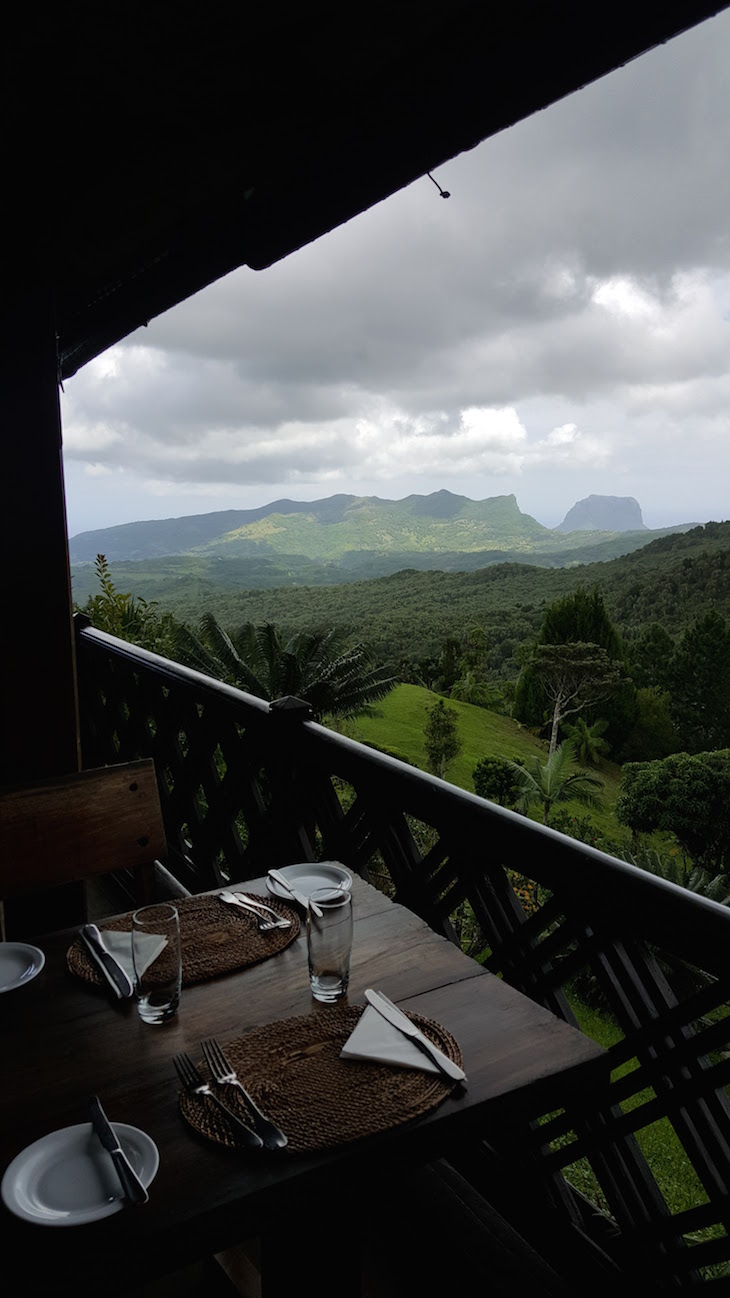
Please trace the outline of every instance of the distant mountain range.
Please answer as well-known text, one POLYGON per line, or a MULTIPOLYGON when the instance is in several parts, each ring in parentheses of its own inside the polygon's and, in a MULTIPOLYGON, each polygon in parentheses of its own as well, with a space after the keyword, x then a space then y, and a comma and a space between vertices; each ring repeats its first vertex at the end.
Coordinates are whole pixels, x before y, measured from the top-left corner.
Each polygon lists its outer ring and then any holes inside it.
MULTIPOLYGON (((640 634, 643 628, 658 622, 674 640, 697 618, 712 610, 730 619, 730 523, 715 522, 657 537, 609 561, 584 560, 546 566, 533 557, 508 562, 464 554, 448 568, 445 556, 422 555, 422 571, 399 568, 372 580, 348 578, 342 566, 317 564, 300 556, 298 565, 288 560, 230 561, 183 555, 111 565, 116 589, 158 602, 159 608, 194 627, 209 612, 229 631, 247 623, 273 622, 289 635, 305 629, 340 627, 355 639, 366 638, 376 654, 397 673, 402 660, 439 655, 446 638, 478 625, 488 630, 491 666, 517 677, 516 647, 538 634, 546 606, 581 587, 600 589, 612 620, 622 635, 640 634)), ((94 567, 85 563, 73 569, 74 596, 79 605, 99 589, 94 567)))
POLYGON ((653 539, 690 530, 692 523, 657 530, 645 529, 638 504, 632 498, 590 497, 574 506, 558 529, 549 529, 521 511, 513 494, 476 501, 444 490, 428 495, 412 495, 397 501, 341 494, 309 503, 280 500, 254 510, 227 511, 170 519, 132 523, 77 535, 70 542, 74 601, 81 606, 99 588, 93 562, 99 553, 106 557, 118 588, 150 600, 189 599, 192 603, 208 600, 213 592, 332 586, 386 577, 405 570, 455 572, 474 572, 508 562, 547 568, 563 568, 613 560, 646 546, 653 539), (598 517, 606 530, 584 530, 598 517), (564 531, 573 516, 576 530, 564 531), (635 530, 621 530, 629 523, 635 530))
POLYGON ((484 563, 495 559, 561 556, 568 562, 567 553, 577 548, 598 552, 619 538, 622 546, 605 557, 624 553, 661 535, 690 529, 692 522, 654 531, 645 528, 638 503, 631 497, 591 496, 575 505, 557 529, 548 529, 520 510, 513 494, 476 501, 444 490, 428 495, 411 495, 398 501, 341 494, 311 502, 280 500, 254 510, 233 510, 162 520, 142 521, 78 534, 70 540, 71 564, 90 563, 102 552, 109 562, 142 561, 177 555, 236 560, 299 556, 318 563, 344 565, 351 573, 385 560, 389 572, 395 558, 401 567, 425 565, 412 560, 429 556, 479 556, 484 563))

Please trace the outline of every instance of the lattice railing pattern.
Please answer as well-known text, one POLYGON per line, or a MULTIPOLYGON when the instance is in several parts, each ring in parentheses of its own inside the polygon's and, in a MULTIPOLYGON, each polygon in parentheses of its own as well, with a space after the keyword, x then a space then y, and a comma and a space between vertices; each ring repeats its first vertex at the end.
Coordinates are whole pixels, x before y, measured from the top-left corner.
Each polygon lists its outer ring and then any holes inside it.
POLYGON ((652 1293, 723 1283, 730 1274, 730 1012, 730 911, 316 725, 302 711, 276 708, 87 628, 81 628, 78 649, 85 766, 150 755, 156 760, 173 870, 190 889, 202 891, 230 877, 255 877, 273 864, 308 859, 337 859, 378 883, 453 941, 469 930, 469 950, 488 968, 572 1023, 587 997, 600 1005, 614 1032, 609 1091, 581 1097, 580 1108, 541 1116, 519 1132, 510 1127, 463 1153, 463 1170, 493 1192, 495 1158, 519 1186, 518 1202, 525 1202, 525 1184, 540 1184, 546 1201, 600 1241, 600 1249, 652 1293), (681 1189, 659 1185, 651 1169, 651 1141, 671 1142, 681 1189))

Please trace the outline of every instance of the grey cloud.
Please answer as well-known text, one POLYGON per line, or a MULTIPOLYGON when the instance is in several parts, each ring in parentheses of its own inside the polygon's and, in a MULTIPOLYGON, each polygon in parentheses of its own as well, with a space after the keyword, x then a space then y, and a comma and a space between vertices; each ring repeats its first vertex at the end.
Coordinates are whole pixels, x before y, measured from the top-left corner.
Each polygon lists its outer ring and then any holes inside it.
POLYGON ((606 445, 628 417, 638 419, 647 439, 658 435, 647 415, 679 419, 693 412, 718 439, 726 413, 727 321, 722 325, 722 301, 679 310, 676 275, 699 269, 722 276, 730 265, 730 167, 730 108, 727 95, 730 14, 726 13, 444 166, 438 177, 453 196, 444 203, 427 178, 260 275, 244 268, 156 320, 115 350, 119 374, 104 379, 90 365, 66 385, 67 458, 89 460, 96 430, 99 464, 133 466, 136 473, 181 482, 272 483, 272 499, 281 483, 332 478, 332 490, 349 490, 348 480, 368 476, 367 440, 358 436, 358 421, 383 422, 385 439, 426 421, 456 430, 461 411, 472 406, 514 406, 533 443, 548 433, 525 413, 541 404, 557 424, 579 423, 584 412, 614 410, 604 423, 606 445), (660 328, 598 308, 592 297, 599 282, 618 275, 631 276, 654 303, 660 328))

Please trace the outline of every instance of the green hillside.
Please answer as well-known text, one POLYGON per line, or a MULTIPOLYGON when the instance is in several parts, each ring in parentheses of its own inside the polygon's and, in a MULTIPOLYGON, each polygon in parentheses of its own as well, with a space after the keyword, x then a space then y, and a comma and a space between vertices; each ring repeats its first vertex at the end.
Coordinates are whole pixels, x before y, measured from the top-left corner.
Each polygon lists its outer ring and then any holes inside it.
MULTIPOLYGON (((221 553, 191 553, 109 562, 115 585, 150 600, 199 599, 205 592, 341 585, 393 575, 404 570, 454 572, 473 572, 482 568, 516 561, 536 567, 573 567, 590 562, 604 562, 644 547, 654 538, 687 529, 676 528, 658 532, 629 532, 611 536, 587 534, 582 544, 577 544, 579 533, 571 534, 572 548, 556 551, 548 549, 524 553, 524 543, 518 551, 499 548, 464 551, 406 551, 348 550, 338 561, 310 558, 303 554, 267 553, 264 543, 247 542, 241 555, 234 554, 235 546, 221 546, 221 553)), ((72 565, 73 596, 81 604, 96 590, 96 578, 92 561, 72 565)), ((99 548, 95 553, 106 553, 101 532, 97 536, 99 548)))
MULTIPOLYGON (((547 745, 512 719, 468 704, 448 700, 447 706, 454 709, 459 719, 459 736, 463 744, 462 751, 448 768, 446 779, 469 792, 474 792, 472 773, 478 761, 485 756, 524 759, 536 753, 544 763, 547 759, 547 745)), ((348 733, 356 740, 383 748, 425 770, 424 730, 428 712, 438 696, 418 686, 402 684, 378 704, 372 715, 358 718, 348 724, 348 733)), ((597 773, 605 784, 602 811, 590 811, 591 820, 602 832, 613 835, 617 827, 612 815, 619 792, 620 770, 615 764, 606 762, 597 773)), ((539 820, 539 813, 534 811, 531 816, 539 820)))
POLYGON ((329 518, 323 526, 316 509, 309 512, 275 513, 231 531, 205 548, 232 555, 252 542, 265 545, 277 553, 300 554, 319 560, 338 560, 349 551, 416 552, 470 551, 486 548, 491 540, 502 547, 529 552, 538 540, 543 545, 559 536, 520 511, 514 496, 497 497, 477 502, 442 491, 433 497, 410 496, 398 502, 369 497, 355 498, 336 520, 329 518))
MULTIPOLYGON (((216 589, 204 578, 182 579, 155 593, 112 572, 121 589, 161 601, 159 607, 194 625, 207 610, 232 629, 247 621, 273 621, 289 632, 317 626, 343 626, 355 636, 368 639, 378 654, 396 668, 403 658, 419 659, 439 652, 446 637, 480 624, 488 634, 491 668, 506 664, 509 671, 516 646, 537 634, 547 604, 582 587, 599 587, 613 622, 628 639, 652 622, 660 622, 675 638, 697 617, 713 609, 730 618, 730 523, 710 523, 687 532, 657 539, 642 549, 607 562, 551 570, 523 564, 496 564, 470 573, 406 570, 381 579, 344 585, 248 590, 238 588, 233 581, 229 589, 216 589)), ((76 601, 83 601, 75 586, 76 601)))

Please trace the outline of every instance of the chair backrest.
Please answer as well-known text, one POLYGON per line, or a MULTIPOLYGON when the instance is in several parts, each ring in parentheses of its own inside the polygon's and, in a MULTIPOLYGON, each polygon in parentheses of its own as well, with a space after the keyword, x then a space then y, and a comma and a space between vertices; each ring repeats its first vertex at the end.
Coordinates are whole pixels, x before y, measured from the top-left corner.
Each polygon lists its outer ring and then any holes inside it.
POLYGON ((154 761, 147 759, 65 775, 29 785, 0 788, 0 898, 5 899, 119 870, 134 869, 136 873, 167 853, 154 761))

